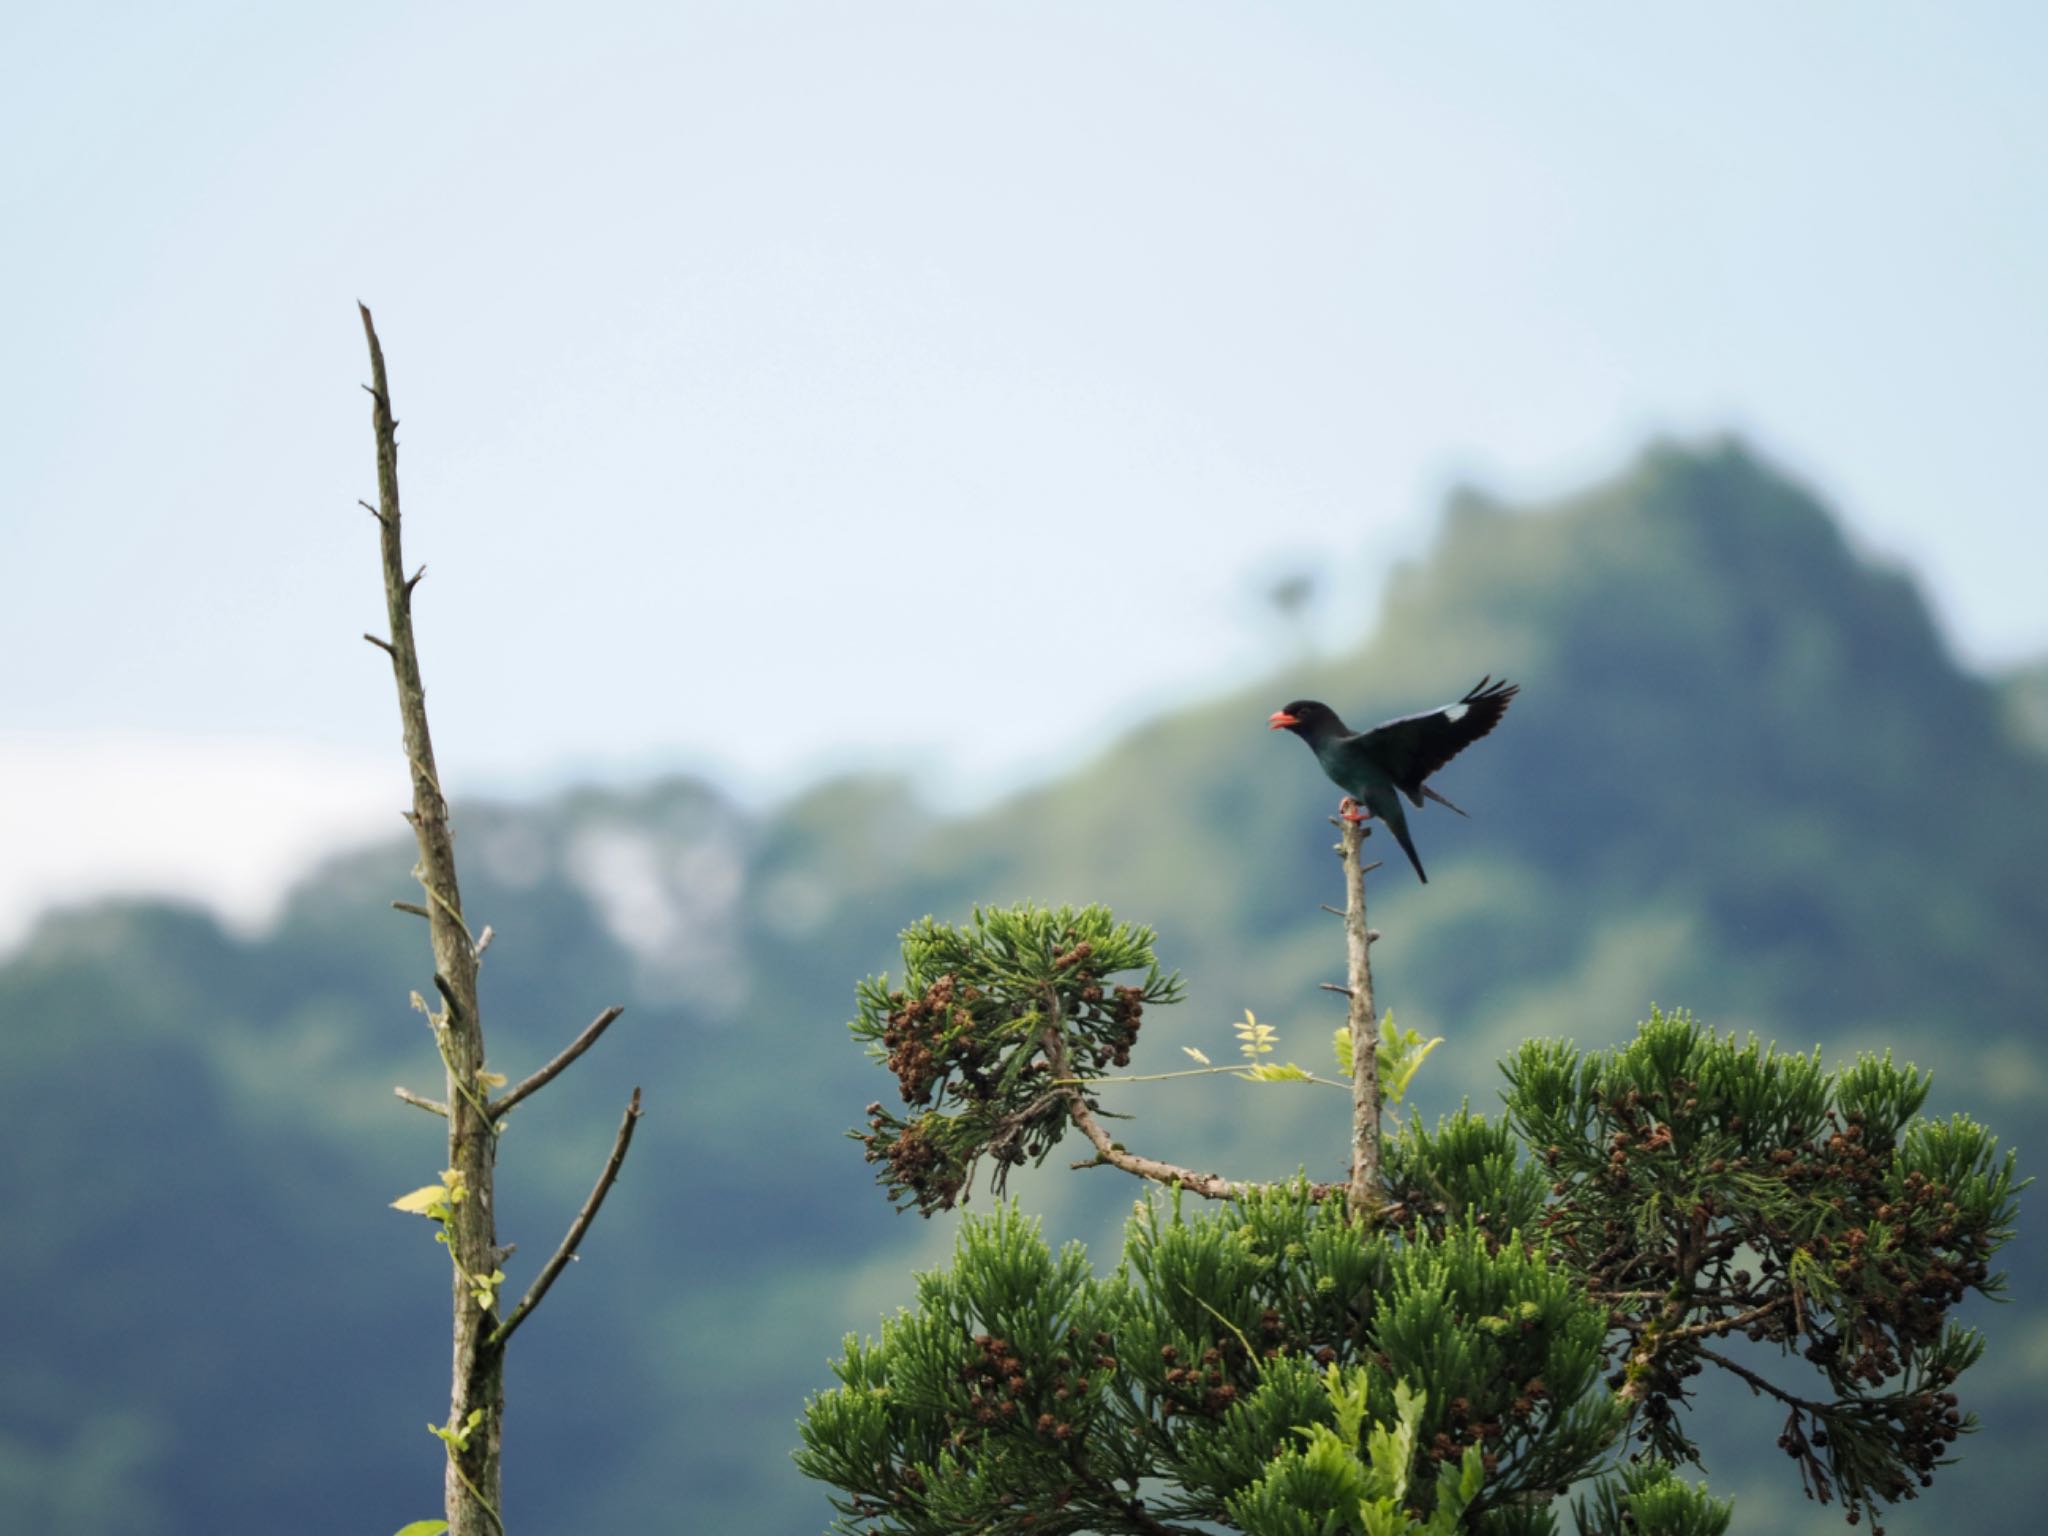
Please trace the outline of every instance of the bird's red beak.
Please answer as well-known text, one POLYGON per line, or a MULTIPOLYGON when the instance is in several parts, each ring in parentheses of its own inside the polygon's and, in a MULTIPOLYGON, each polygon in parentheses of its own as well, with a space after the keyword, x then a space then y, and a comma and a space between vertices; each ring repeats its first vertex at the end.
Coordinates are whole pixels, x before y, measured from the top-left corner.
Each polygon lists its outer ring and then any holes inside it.
POLYGON ((1276 711, 1269 718, 1269 729, 1280 729, 1294 726, 1300 723, 1298 718, 1283 711, 1276 711))

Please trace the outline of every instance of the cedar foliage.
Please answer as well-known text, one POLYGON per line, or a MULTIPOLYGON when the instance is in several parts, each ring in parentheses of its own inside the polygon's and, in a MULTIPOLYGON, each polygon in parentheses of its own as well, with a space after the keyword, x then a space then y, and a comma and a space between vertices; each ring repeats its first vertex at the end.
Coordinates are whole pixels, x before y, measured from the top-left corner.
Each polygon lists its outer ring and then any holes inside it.
MULTIPOLYGON (((1361 1220, 1332 1185, 1246 1186, 1236 1198, 1194 1210, 1180 1188, 1136 1204, 1116 1271, 1098 1278, 1078 1244, 1056 1253, 1013 1205, 962 1223, 951 1266, 917 1277, 917 1304, 834 1364, 840 1384, 807 1403, 798 1466, 831 1487, 841 1533, 1246 1531, 1256 1536, 1477 1532, 1521 1536, 1552 1532, 1568 1497, 1580 1536, 1719 1536, 1732 1508, 1672 1472, 1699 1455, 1683 1427, 1695 1376, 1723 1368, 1786 1411, 1778 1439, 1812 1498, 1838 1499, 1852 1525, 1917 1492, 1971 1427, 1953 1388, 1983 1346, 1950 1315, 1966 1294, 1998 1291, 1990 1260, 2012 1233, 2019 1187, 2012 1154, 1970 1119, 1920 1120, 1928 1077, 1870 1055, 1839 1071, 1654 1010, 1633 1041, 1609 1053, 1532 1040, 1505 1063, 1504 1113, 1412 1120, 1384 1138, 1380 1207, 1361 1220)), ((1176 1000, 1180 983, 1157 967, 1150 930, 1117 923, 1104 908, 979 911, 965 928, 924 920, 904 934, 904 979, 863 982, 853 1031, 895 1075, 908 1117, 874 1106, 861 1140, 890 1199, 928 1215, 962 1199, 983 1156, 1002 1173, 1059 1145, 1074 1101, 1096 1113, 1105 1071, 1126 1062, 1143 1004, 1176 1000)))

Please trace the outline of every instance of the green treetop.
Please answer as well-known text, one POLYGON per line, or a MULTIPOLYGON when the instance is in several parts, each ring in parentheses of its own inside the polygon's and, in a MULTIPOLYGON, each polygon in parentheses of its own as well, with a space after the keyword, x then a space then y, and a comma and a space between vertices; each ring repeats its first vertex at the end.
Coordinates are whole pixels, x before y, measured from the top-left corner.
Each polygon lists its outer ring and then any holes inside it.
MULTIPOLYGON (((1098 1278, 1078 1244, 1056 1254, 1014 1206, 962 1223, 951 1266, 917 1278, 917 1304, 835 1365, 841 1384, 809 1401, 797 1463, 833 1488, 841 1533, 1186 1533, 1222 1528, 1270 1536, 1553 1532, 1567 1499, 1581 1536, 1714 1536, 1730 1525, 1730 1506, 1672 1474, 1699 1453, 1682 1426, 1693 1379, 1711 1365, 1783 1408, 1778 1438, 1814 1499, 1839 1499, 1852 1524, 1918 1492, 1970 1424, 1952 1390, 1982 1344, 1949 1315, 1966 1294, 1998 1288, 1989 1260, 2011 1234, 2018 1188, 2011 1155, 1969 1119, 1917 1120, 1928 1078, 1875 1057, 1836 1072, 1656 1011, 1628 1046, 1602 1054, 1534 1040, 1504 1064, 1506 1111, 1382 1129, 1378 1081, 1403 1082, 1421 1053, 1413 1037, 1340 1031, 1339 1065, 1360 1084, 1352 1183, 1252 1184, 1139 1156, 1105 1130, 1099 1092, 1130 1059, 1147 1008, 1179 999, 1180 983, 1157 966, 1151 933, 1096 909, 1017 908, 907 930, 902 980, 863 982, 853 1031, 894 1074, 901 1110, 872 1105, 861 1139, 890 1198, 927 1216, 962 1199, 986 1158, 995 1184, 1078 1129, 1105 1163, 1169 1188, 1135 1207, 1115 1273, 1098 1278)), ((1358 830, 1345 829, 1353 1010, 1371 994, 1358 830)), ((1273 1081, 1314 1075, 1257 1064, 1270 1032, 1250 1021, 1240 1029, 1253 1068, 1203 1068, 1273 1081)))

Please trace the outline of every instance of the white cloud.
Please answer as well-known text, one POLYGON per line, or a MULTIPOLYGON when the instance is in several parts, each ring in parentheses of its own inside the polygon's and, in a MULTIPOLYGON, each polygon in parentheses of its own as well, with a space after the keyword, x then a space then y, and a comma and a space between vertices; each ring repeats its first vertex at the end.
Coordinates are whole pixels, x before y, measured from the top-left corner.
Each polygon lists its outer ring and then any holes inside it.
POLYGON ((257 929, 271 918, 290 883, 322 854, 397 829, 408 791, 397 764, 301 744, 257 739, 206 739, 166 735, 0 733, 0 951, 19 943, 42 910, 114 894, 166 894, 202 901, 240 929, 257 929))

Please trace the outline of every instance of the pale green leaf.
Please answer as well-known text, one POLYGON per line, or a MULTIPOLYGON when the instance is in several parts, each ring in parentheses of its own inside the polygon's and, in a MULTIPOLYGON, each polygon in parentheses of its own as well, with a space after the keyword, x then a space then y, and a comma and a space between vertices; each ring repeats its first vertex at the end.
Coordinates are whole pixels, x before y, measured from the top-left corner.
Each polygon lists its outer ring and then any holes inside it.
POLYGON ((448 1190, 442 1185, 436 1184, 417 1189, 390 1203, 391 1208, 412 1214, 429 1215, 433 1206, 444 1204, 448 1190))
POLYGON ((1265 1082, 1310 1081, 1311 1075, 1295 1063, 1258 1063, 1237 1074, 1249 1080, 1265 1082))
POLYGON ((1204 1066, 1210 1065, 1210 1059, 1201 1051, 1193 1047, 1183 1046, 1183 1051, 1194 1060, 1204 1066))
POLYGON ((449 1529, 448 1522, 443 1519, 413 1521, 396 1532, 394 1536, 440 1536, 449 1529))
POLYGON ((1232 1026, 1238 1038, 1240 1051, 1246 1058, 1255 1060, 1259 1055, 1270 1053, 1276 1046, 1278 1037, 1277 1032, 1272 1026, 1259 1022, 1251 1010, 1247 1009, 1244 1019, 1232 1026))
POLYGON ((1397 1028, 1390 1010, 1383 1021, 1377 1057, 1384 1102, 1398 1106, 1423 1064, 1436 1047, 1443 1043, 1441 1036, 1424 1041, 1418 1030, 1397 1028))

